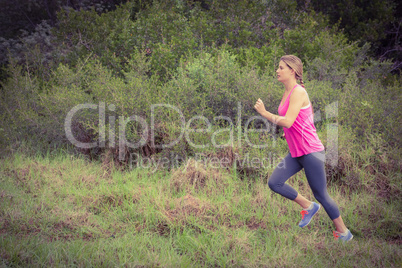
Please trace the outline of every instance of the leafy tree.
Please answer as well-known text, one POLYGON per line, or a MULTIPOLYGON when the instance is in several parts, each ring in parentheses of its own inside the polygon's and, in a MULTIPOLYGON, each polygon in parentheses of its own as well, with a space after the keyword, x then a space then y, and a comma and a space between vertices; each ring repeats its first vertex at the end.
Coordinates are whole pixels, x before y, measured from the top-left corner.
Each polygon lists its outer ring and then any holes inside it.
MULTIPOLYGON (((393 57, 396 61, 394 68, 395 71, 402 66, 402 48, 400 42, 400 29, 402 21, 402 5, 401 1, 389 0, 373 0, 369 1, 361 0, 312 0, 307 8, 311 8, 316 11, 328 15, 329 19, 332 24, 339 24, 340 29, 343 29, 348 38, 353 41, 358 41, 362 44, 367 42, 371 44, 371 50, 376 57, 392 59, 393 57)), ((298 1, 300 6, 303 6, 302 1, 298 1)))
POLYGON ((57 21, 56 13, 62 8, 71 8, 76 10, 85 9, 85 10, 94 8, 99 12, 104 12, 114 10, 116 6, 125 0, 71 0, 67 1, 57 0, 0 0, 0 6, 2 7, 0 10, 0 32, 2 37, 6 38, 14 38, 19 35, 21 30, 31 32, 35 30, 36 25, 45 20, 52 26, 56 25, 57 21))

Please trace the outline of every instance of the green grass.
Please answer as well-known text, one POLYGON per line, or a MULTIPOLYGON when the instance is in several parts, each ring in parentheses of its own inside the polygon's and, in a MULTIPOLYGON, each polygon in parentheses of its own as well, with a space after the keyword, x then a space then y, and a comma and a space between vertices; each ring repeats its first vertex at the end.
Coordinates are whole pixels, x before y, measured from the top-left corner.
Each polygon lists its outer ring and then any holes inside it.
MULTIPOLYGON (((306 229, 301 229, 297 226, 300 216, 297 205, 270 191, 263 178, 240 177, 235 170, 205 169, 201 166, 169 171, 163 170, 134 169, 129 171, 122 171, 112 165, 88 161, 80 157, 60 153, 34 157, 17 152, 0 162, 0 267, 29 266, 48 266, 111 267, 117 266, 142 267, 202 267, 207 266, 230 267, 398 267, 402 266, 400 202, 391 200, 386 201, 365 190, 349 192, 335 183, 330 183, 329 192, 340 207, 343 218, 355 237, 349 244, 342 244, 334 241, 332 235, 333 225, 323 209, 306 229)), ((313 198, 303 173, 299 173, 289 181, 293 186, 309 198, 313 198)))

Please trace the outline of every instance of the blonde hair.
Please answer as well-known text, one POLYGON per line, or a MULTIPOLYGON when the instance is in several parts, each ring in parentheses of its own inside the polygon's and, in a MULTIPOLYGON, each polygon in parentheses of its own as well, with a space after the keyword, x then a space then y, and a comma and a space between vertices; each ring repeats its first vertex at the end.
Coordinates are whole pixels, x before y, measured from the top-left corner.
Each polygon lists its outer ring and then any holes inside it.
POLYGON ((303 86, 304 88, 304 84, 302 79, 303 77, 303 64, 301 60, 297 56, 291 55, 286 55, 282 57, 281 58, 280 60, 284 62, 288 65, 288 67, 295 71, 296 79, 297 80, 299 80, 302 87, 303 86))

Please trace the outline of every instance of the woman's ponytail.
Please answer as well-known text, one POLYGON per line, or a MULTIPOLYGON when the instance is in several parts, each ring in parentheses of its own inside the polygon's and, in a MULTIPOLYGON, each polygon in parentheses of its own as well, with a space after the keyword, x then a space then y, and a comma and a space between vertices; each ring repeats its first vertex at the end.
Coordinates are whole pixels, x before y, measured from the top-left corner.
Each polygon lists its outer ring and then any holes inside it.
POLYGON ((301 77, 300 80, 300 84, 304 89, 305 87, 304 83, 301 77))

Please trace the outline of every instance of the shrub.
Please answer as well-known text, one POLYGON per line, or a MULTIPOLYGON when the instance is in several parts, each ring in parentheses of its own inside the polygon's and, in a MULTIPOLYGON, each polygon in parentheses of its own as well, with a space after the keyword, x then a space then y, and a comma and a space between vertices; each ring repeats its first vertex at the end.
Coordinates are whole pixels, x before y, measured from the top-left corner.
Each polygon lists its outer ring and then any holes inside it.
POLYGON ((76 64, 80 58, 86 57, 89 55, 97 55, 102 63, 118 73, 121 69, 121 61, 132 53, 135 43, 135 37, 132 32, 133 24, 131 19, 130 6, 128 4, 118 7, 115 11, 104 13, 99 15, 94 9, 77 11, 70 9, 63 9, 58 14, 58 27, 54 29, 53 33, 56 37, 59 54, 61 61, 72 65, 76 64))
MULTIPOLYGON (((133 152, 127 143, 145 141, 137 151, 145 156, 170 153, 192 156, 199 152, 215 155, 221 153, 220 148, 195 148, 183 138, 170 148, 153 148, 155 144, 168 144, 175 141, 182 133, 184 124, 196 116, 200 119, 192 120, 191 128, 206 128, 205 118, 213 125, 209 131, 189 134, 196 144, 210 143, 213 138, 222 143, 230 139, 231 130, 235 129, 241 133, 236 139, 244 139, 245 125, 248 119, 257 114, 253 107, 258 97, 263 100, 267 109, 275 113, 283 93, 283 86, 274 79, 279 59, 283 54, 296 54, 303 60, 305 68, 305 83, 315 110, 318 128, 324 127, 327 122, 336 122, 353 132, 353 138, 364 144, 372 139, 373 135, 397 148, 400 141, 399 123, 401 116, 398 106, 400 99, 400 80, 389 75, 392 63, 372 60, 368 55, 369 45, 360 46, 349 41, 336 25, 332 29, 324 15, 297 11, 296 1, 241 1, 208 1, 207 8, 194 5, 189 1, 155 1, 148 6, 127 3, 108 13, 99 14, 94 10, 64 10, 60 12, 58 28, 51 29, 44 23, 36 34, 26 37, 35 44, 45 35, 45 46, 39 46, 15 60, 10 60, 8 80, 4 81, 0 105, 2 124, 0 135, 7 142, 37 136, 46 144, 69 144, 64 127, 67 113, 78 104, 90 103, 105 110, 105 124, 100 123, 98 109, 84 109, 76 113, 73 119, 73 133, 79 141, 92 142, 104 138, 104 147, 116 151, 121 144, 119 134, 120 122, 124 123, 125 135, 124 153, 133 152), (338 117, 326 119, 326 107, 338 101, 338 117), (152 104, 166 104, 156 109, 154 118, 151 113, 152 104), (154 127, 145 132, 142 122, 154 127), (141 117, 144 121, 129 120, 130 116, 141 117), (17 61, 24 59, 24 67, 17 61), (243 112, 239 119, 239 106, 243 112), (178 108, 180 113, 167 106, 178 108)), ((283 142, 278 148, 272 148, 272 130, 269 134, 259 133, 250 134, 251 141, 269 144, 268 149, 278 154, 286 149, 283 142)), ((264 151, 249 147, 240 148, 233 146, 233 151, 243 155, 263 156, 264 151)), ((264 128, 262 120, 254 120, 249 127, 264 128)))
POLYGON ((348 77, 344 87, 343 92, 340 97, 340 102, 342 105, 340 108, 340 123, 352 127, 361 138, 366 138, 369 133, 382 133, 392 145, 399 142, 400 131, 396 128, 396 122, 401 121, 401 116, 400 109, 397 108, 400 101, 400 90, 397 88, 399 83, 388 86, 383 86, 379 80, 364 80, 360 84, 356 73, 352 72, 348 77))

